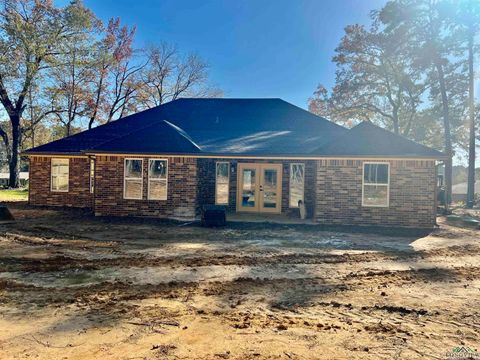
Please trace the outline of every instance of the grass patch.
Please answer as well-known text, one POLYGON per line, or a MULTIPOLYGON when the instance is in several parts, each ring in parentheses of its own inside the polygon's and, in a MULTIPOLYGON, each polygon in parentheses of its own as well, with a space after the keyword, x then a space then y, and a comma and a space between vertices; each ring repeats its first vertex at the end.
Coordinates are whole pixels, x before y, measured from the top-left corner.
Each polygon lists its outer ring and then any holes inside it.
POLYGON ((10 202, 17 201, 27 201, 28 199, 28 190, 24 189, 25 190, 15 189, 3 189, 5 190, 0 190, 0 201, 6 201, 10 202))

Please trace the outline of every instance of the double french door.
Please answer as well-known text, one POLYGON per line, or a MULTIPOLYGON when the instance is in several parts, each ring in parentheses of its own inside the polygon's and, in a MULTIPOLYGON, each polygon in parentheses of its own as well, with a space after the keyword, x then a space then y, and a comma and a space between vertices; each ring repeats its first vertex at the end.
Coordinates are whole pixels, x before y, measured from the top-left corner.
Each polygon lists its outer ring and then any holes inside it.
POLYGON ((258 164, 238 163, 237 211, 263 212, 270 213, 281 213, 282 168, 282 164, 258 164))

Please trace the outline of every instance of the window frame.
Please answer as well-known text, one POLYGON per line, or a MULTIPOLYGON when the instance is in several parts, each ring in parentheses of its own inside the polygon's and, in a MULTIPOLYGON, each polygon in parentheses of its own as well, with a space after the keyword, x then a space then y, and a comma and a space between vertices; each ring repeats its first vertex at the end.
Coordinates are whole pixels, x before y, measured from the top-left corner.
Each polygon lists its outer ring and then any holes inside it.
POLYGON ((362 207, 369 207, 388 208, 390 205, 390 163, 388 162, 375 162, 370 161, 366 162, 362 162, 362 207), (364 175, 365 177, 365 165, 379 165, 377 164, 386 165, 387 165, 387 170, 388 180, 386 184, 378 183, 373 183, 367 184, 366 185, 364 175), (387 189, 387 200, 385 205, 379 205, 365 204, 364 197, 365 191, 365 186, 385 186, 387 189))
POLYGON ((169 167, 169 163, 168 159, 164 158, 150 158, 148 159, 147 180, 147 200, 158 201, 164 201, 168 199, 168 183, 169 167), (150 162, 152 161, 165 161, 166 163, 166 174, 165 179, 160 179, 150 178, 150 162), (150 181, 165 181, 166 183, 166 193, 164 198, 151 198, 150 195, 150 181))
POLYGON ((69 188, 70 160, 69 158, 52 158, 50 164, 51 162, 50 185, 50 191, 53 192, 60 192, 64 193, 69 192, 69 188), (63 161, 66 160, 67 162, 68 171, 67 174, 67 189, 65 190, 54 189, 53 186, 53 173, 54 161, 57 161, 55 160, 59 160, 63 161))
POLYGON ((229 198, 230 190, 230 173, 231 165, 229 161, 216 161, 215 164, 215 205, 219 205, 228 206, 230 202, 230 196, 229 198), (217 191, 217 183, 218 185, 217 176, 218 172, 217 172, 219 163, 220 164, 224 164, 226 163, 228 167, 227 174, 228 178, 227 183, 227 202, 225 203, 220 203, 218 202, 217 191))
POLYGON ((144 159, 142 158, 124 158, 124 164, 123 185, 123 198, 129 200, 143 200, 143 172, 144 159), (126 184, 127 180, 137 180, 140 179, 141 181, 141 196, 138 198, 127 197, 126 194, 126 184), (127 171, 126 162, 129 160, 136 160, 141 161, 141 173, 140 177, 126 177, 126 169, 127 171))
POLYGON ((292 206, 291 204, 292 184, 291 180, 292 172, 293 174, 292 169, 294 165, 302 165, 303 167, 303 184, 302 182, 303 190, 303 196, 302 200, 305 205, 305 174, 306 168, 305 163, 296 162, 294 163, 290 163, 289 174, 289 189, 288 200, 289 208, 299 208, 298 203, 298 201, 296 206, 292 206))
POLYGON ((93 194, 95 189, 95 176, 96 166, 96 162, 94 158, 90 158, 89 161, 89 166, 90 164, 89 171, 89 189, 91 194, 93 194))

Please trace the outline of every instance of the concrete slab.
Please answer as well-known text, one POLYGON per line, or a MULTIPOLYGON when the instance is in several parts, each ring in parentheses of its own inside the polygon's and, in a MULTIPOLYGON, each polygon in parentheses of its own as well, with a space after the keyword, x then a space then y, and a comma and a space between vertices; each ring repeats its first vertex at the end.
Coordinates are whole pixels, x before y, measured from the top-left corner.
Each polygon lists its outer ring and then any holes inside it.
POLYGON ((311 219, 303 219, 290 217, 285 214, 271 214, 259 213, 231 212, 227 212, 227 221, 238 222, 268 223, 289 224, 317 225, 317 223, 311 219))

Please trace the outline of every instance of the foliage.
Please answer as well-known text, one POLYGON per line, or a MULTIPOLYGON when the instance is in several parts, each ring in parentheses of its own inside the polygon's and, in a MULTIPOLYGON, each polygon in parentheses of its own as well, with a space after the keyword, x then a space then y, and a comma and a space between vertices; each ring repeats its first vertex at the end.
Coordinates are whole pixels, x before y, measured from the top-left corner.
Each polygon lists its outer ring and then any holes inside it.
POLYGON ((101 124, 182 96, 220 96, 221 92, 211 87, 208 80, 208 65, 197 55, 184 56, 177 49, 167 45, 153 45, 146 50, 133 48, 136 28, 122 25, 119 18, 111 18, 105 26, 80 0, 73 0, 63 8, 56 7, 52 0, 4 0, 0 6, 0 101, 3 106, 6 121, 0 121, 0 133, 10 172, 10 186, 18 187, 19 151, 101 124), (161 49, 174 49, 169 53, 162 53, 161 49), (168 54, 167 59, 161 57, 168 54))
POLYGON ((406 56, 403 41, 398 33, 388 33, 379 30, 378 22, 374 16, 374 23, 370 31, 359 25, 350 25, 345 28, 345 34, 336 50, 333 60, 337 67, 336 76, 336 82, 331 95, 320 85, 309 103, 310 110, 317 112, 322 107, 337 121, 349 125, 353 125, 360 121, 371 121, 398 133, 408 136, 412 128, 420 98, 424 90, 424 86, 420 81, 420 74, 410 66, 410 59, 406 56))
MULTIPOLYGON (((468 44, 476 39, 473 34, 480 23, 480 6, 476 0, 390 0, 380 9, 371 12, 371 26, 350 25, 345 28, 345 34, 337 48, 333 61, 337 67, 335 84, 330 91, 320 84, 309 101, 309 110, 352 127, 360 121, 370 121, 380 126, 445 152, 451 158, 458 151, 475 148, 475 142, 467 134, 469 125, 473 136, 478 112, 472 115, 473 120, 469 122, 468 112, 469 82, 473 81, 473 75, 470 71, 468 44)), ((446 191, 451 192, 452 174, 452 162, 446 159, 446 191)), ((471 47, 475 57, 478 53, 478 45, 474 43, 471 47)), ((470 151, 471 160, 475 153, 470 151)))
POLYGON ((9 164, 10 176, 9 182, 12 187, 18 187, 19 156, 18 151, 21 145, 22 134, 21 122, 26 106, 27 95, 41 71, 52 65, 61 51, 62 44, 77 33, 81 31, 86 24, 86 15, 89 11, 78 1, 73 1, 63 9, 56 8, 50 0, 4 0, 0 9, 0 100, 9 119, 10 132, 0 127, 0 135, 4 143, 9 164))

